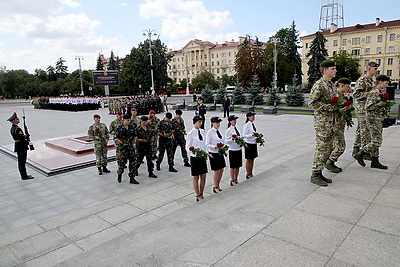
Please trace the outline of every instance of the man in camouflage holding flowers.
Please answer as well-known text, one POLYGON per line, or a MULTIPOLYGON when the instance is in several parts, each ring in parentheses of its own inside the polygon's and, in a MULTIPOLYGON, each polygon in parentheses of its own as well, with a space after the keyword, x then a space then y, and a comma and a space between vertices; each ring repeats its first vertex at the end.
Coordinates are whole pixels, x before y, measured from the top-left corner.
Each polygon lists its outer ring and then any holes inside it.
POLYGON ((94 150, 96 158, 96 166, 98 169, 99 176, 103 174, 103 172, 110 173, 106 166, 107 166, 107 145, 109 138, 109 133, 106 125, 100 122, 101 116, 95 113, 94 118, 94 124, 91 125, 88 130, 88 135, 89 139, 94 141, 94 150))
POLYGON ((369 130, 370 136, 370 141, 354 156, 359 164, 362 166, 366 165, 363 160, 366 153, 372 155, 371 168, 388 169, 388 166, 382 165, 379 161, 379 149, 382 143, 382 122, 387 113, 390 106, 387 93, 385 94, 381 91, 385 90, 389 83, 390 79, 387 75, 378 75, 376 78, 375 87, 372 88, 367 97, 365 102, 365 106, 367 122, 367 126, 369 130))
POLYGON ((173 155, 175 155, 178 145, 181 149, 181 154, 184 162, 184 166, 189 167, 191 167, 188 157, 186 149, 186 144, 185 135, 186 133, 184 121, 181 117, 183 113, 182 110, 179 109, 175 111, 175 116, 172 120, 172 124, 174 133, 173 146, 173 155))
POLYGON ((146 158, 147 164, 148 176, 152 178, 157 178, 153 171, 154 169, 154 165, 152 161, 151 138, 151 133, 148 126, 149 120, 150 119, 146 116, 142 116, 141 118, 141 122, 140 126, 136 128, 137 148, 138 154, 137 165, 136 169, 137 168, 138 170, 144 158, 146 158))
POLYGON ((177 170, 173 167, 174 163, 173 158, 173 150, 172 152, 173 144, 173 140, 174 136, 173 133, 173 129, 171 120, 173 115, 169 112, 167 112, 164 119, 160 121, 157 127, 158 134, 159 140, 159 154, 156 162, 158 171, 160 170, 160 166, 164 156, 166 150, 167 154, 167 158, 170 172, 177 172, 177 170))
POLYGON ((149 140, 151 149, 152 157, 153 160, 157 159, 157 147, 158 139, 157 128, 158 124, 160 121, 160 119, 156 117, 156 113, 154 110, 150 110, 148 118, 148 123, 147 127, 149 131, 149 140))
POLYGON ((323 176, 322 171, 325 167, 325 165, 332 149, 332 143, 334 132, 334 117, 330 112, 332 105, 332 98, 335 97, 337 92, 331 80, 336 76, 336 69, 335 62, 331 60, 325 60, 320 65, 322 76, 318 81, 316 81, 311 90, 309 101, 309 105, 314 111, 314 127, 316 135, 316 145, 312 169, 311 182, 321 186, 327 186, 327 182, 331 184, 332 180, 323 176))

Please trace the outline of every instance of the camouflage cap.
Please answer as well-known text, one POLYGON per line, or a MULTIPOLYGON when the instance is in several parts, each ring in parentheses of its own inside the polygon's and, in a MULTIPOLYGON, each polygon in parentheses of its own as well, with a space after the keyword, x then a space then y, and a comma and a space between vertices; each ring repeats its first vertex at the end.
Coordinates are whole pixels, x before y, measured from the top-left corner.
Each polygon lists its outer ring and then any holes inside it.
POLYGON ((379 64, 373 61, 372 61, 368 63, 368 66, 371 67, 379 67, 379 64))
POLYGON ((340 78, 337 82, 339 83, 346 84, 350 85, 351 84, 351 80, 347 78, 340 78))
POLYGON ((326 60, 322 62, 321 61, 320 67, 323 68, 327 68, 336 66, 334 61, 332 60, 326 60))
POLYGON ((383 74, 381 74, 377 76, 376 79, 378 81, 390 81, 390 78, 387 76, 383 74))

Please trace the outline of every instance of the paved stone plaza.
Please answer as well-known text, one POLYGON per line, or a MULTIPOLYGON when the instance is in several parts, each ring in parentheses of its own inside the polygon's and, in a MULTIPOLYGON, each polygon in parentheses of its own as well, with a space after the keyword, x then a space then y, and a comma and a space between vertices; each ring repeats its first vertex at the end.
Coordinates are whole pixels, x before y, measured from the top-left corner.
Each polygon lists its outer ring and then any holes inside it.
MULTIPOLYGON (((346 131, 347 149, 337 164, 345 169, 339 175, 324 171, 334 182, 326 188, 320 188, 309 182, 314 148, 313 116, 287 115, 260 115, 256 116, 257 129, 266 136, 266 145, 259 150, 253 179, 244 180, 244 167, 240 171, 239 186, 229 187, 229 169, 225 170, 221 186, 224 192, 212 194, 212 174, 209 169, 204 201, 196 203, 189 168, 184 167, 178 150, 175 160, 178 173, 169 173, 165 159, 156 179, 148 178, 144 163, 139 171, 139 185, 129 185, 126 172, 122 184, 116 182, 116 162, 108 164, 112 173, 99 176, 94 166, 54 176, 47 177, 29 168, 28 172, 36 178, 28 181, 20 180, 15 159, 0 153, 0 266, 258 266, 400 266, 400 168, 400 126, 384 129, 384 142, 381 151, 381 162, 389 166, 389 170, 378 170, 359 166, 351 156, 355 128, 346 131)), ((11 105, 0 104, 0 146, 12 143, 9 132, 10 124, 5 120, 15 111, 19 114, 25 109, 33 141, 84 133, 92 122, 93 113, 99 113, 107 125, 114 119, 106 109, 76 113, 34 109, 29 104, 11 105)), ((189 131, 194 111, 184 111, 183 117, 189 131)), ((238 112, 231 112, 240 116, 239 127, 243 127, 245 115, 238 112)), ((221 112, 208 112, 207 118, 221 114, 221 112)), ((226 130, 226 122, 222 122, 221 128, 226 130)))

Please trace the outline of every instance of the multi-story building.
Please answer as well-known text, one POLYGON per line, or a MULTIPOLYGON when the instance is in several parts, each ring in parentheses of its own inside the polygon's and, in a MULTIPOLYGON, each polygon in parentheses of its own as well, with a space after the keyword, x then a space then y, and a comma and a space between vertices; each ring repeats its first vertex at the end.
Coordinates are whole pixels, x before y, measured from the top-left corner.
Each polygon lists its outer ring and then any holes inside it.
POLYGON ((190 82, 194 78, 203 71, 208 71, 214 74, 215 78, 219 78, 225 74, 232 77, 235 73, 235 57, 237 53, 239 44, 245 39, 240 36, 239 42, 235 42, 234 40, 220 44, 214 44, 208 41, 204 41, 196 39, 191 41, 180 50, 170 51, 173 56, 167 70, 168 76, 178 83, 184 79, 186 79, 190 82))
MULTIPOLYGON (((339 28, 333 23, 330 29, 321 32, 327 40, 325 47, 327 48, 329 57, 330 57, 344 50, 359 62, 359 69, 361 73, 366 73, 366 66, 370 61, 374 61, 380 64, 378 71, 380 74, 384 74, 390 77, 392 81, 398 82, 400 77, 400 20, 385 22, 376 17, 376 23, 362 25, 358 24, 354 26, 339 28)), ((303 81, 307 81, 307 73, 308 67, 307 63, 309 59, 305 56, 310 50, 310 46, 316 34, 311 34, 300 38, 302 43, 302 63, 303 81)))

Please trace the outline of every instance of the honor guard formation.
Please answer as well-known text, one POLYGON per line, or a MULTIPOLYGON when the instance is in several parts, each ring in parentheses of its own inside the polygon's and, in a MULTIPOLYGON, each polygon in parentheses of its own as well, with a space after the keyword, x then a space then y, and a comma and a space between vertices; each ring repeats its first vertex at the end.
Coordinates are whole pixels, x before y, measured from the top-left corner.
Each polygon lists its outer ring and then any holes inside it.
POLYGON ((95 110, 101 107, 101 97, 41 97, 32 99, 32 103, 35 108, 44 109, 58 110, 69 111, 76 111, 95 110))

